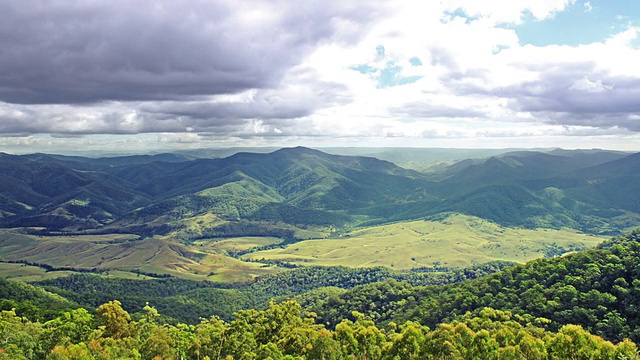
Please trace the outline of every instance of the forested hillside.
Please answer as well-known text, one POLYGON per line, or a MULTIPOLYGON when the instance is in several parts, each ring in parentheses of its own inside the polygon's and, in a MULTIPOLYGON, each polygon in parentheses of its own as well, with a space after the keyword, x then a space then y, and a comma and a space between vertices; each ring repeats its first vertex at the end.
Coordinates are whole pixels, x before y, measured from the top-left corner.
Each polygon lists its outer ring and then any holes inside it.
MULTIPOLYGON (((441 358, 562 359, 570 358, 635 359, 640 331, 636 309, 640 306, 638 271, 640 267, 639 229, 604 242, 599 248, 506 268, 493 274, 475 278, 490 269, 470 269, 456 275, 461 282, 445 285, 416 286, 393 279, 347 289, 326 286, 331 283, 348 288, 361 281, 382 276, 377 272, 335 273, 322 273, 321 269, 305 268, 288 273, 259 281, 245 288, 221 289, 206 283, 167 279, 158 282, 103 279, 90 275, 47 282, 46 290, 55 290, 72 301, 30 285, 8 281, 0 282, 3 312, 0 321, 0 355, 13 359, 75 358, 98 359, 167 357, 193 359, 225 357, 244 359, 288 358, 327 359, 437 359, 441 358), (131 298, 159 300, 161 291, 174 300, 159 305, 170 303, 183 311, 199 311, 198 304, 210 301, 210 311, 235 312, 232 317, 205 316, 182 323, 175 323, 151 303, 143 305, 130 314, 119 301, 105 300, 94 312, 90 306, 83 308, 78 305, 90 298, 100 300, 118 293, 128 293, 131 298), (263 308, 242 310, 240 305, 254 294, 259 300, 287 292, 302 304, 284 298, 263 308)), ((425 279, 408 277, 401 279, 419 283, 425 279)))
MULTIPOLYGON (((350 289, 356 286, 374 283, 390 279, 405 281, 416 286, 425 285, 446 284, 480 277, 513 265, 505 262, 495 262, 464 269, 433 271, 395 271, 382 267, 357 269, 342 267, 304 267, 277 274, 260 277, 251 283, 231 284, 218 284, 206 281, 192 281, 174 278, 143 280, 108 278, 90 274, 73 275, 34 283, 52 293, 58 294, 78 305, 88 308, 94 308, 113 299, 118 299, 126 311, 139 313, 148 301, 173 322, 197 323, 201 317, 218 316, 224 320, 231 321, 233 311, 265 306, 274 297, 285 298, 314 290, 330 287, 341 289, 350 289)), ((40 306, 48 301, 35 293, 30 296, 18 298, 4 309, 16 307, 18 315, 28 316, 27 310, 34 306, 40 306)), ((4 291, 5 298, 11 298, 9 291, 4 291)), ((2 284, 15 284, 5 280, 2 284)))
POLYGON ((390 281, 358 287, 341 294, 310 305, 308 309, 317 313, 319 321, 332 326, 345 319, 353 319, 352 310, 362 312, 380 324, 401 323, 410 320, 432 327, 442 322, 448 322, 468 312, 474 313, 487 306, 525 316, 542 317, 550 320, 549 328, 558 330, 563 324, 577 324, 594 333, 614 341, 630 338, 636 342, 640 340, 640 326, 638 310, 640 306, 640 281, 637 276, 640 265, 640 244, 638 240, 639 229, 615 238, 598 249, 583 251, 552 259, 542 259, 509 268, 483 278, 442 286, 415 287, 405 283, 390 281))
POLYGON ((300 307, 296 302, 271 303, 268 309, 239 311, 232 322, 225 322, 215 317, 204 319, 197 325, 180 324, 173 326, 159 323, 160 314, 152 306, 145 306, 143 314, 135 319, 122 309, 118 301, 110 301, 97 308, 94 314, 83 309, 71 310, 46 323, 34 322, 18 317, 11 310, 0 313, 0 358, 17 360, 22 359, 305 359, 438 359, 450 358, 471 359, 491 358, 508 359, 636 359, 638 350, 635 344, 627 340, 614 344, 591 334, 576 325, 563 326, 558 332, 546 330, 544 319, 535 319, 486 308, 473 317, 468 315, 448 324, 443 324, 432 330, 417 323, 409 322, 399 326, 380 328, 360 314, 354 313, 357 321, 344 320, 331 331, 316 323, 313 315, 302 312, 300 307))
POLYGON ((527 151, 508 153, 486 159, 464 160, 431 174, 404 169, 389 162, 369 157, 332 155, 315 150, 297 147, 266 153, 238 153, 222 159, 201 159, 169 154, 150 156, 94 159, 37 154, 21 156, 2 154, 0 186, 0 226, 44 226, 48 231, 85 232, 128 232, 146 236, 175 232, 188 239, 217 234, 250 235, 265 222, 295 232, 310 226, 321 227, 326 234, 347 227, 411 220, 451 211, 477 216, 507 226, 572 228, 593 233, 613 234, 640 223, 640 210, 636 196, 640 177, 640 157, 617 152, 595 151, 558 151, 546 153, 527 151), (206 215, 215 218, 204 228, 194 228, 191 220, 206 215))
POLYGON ((503 261, 483 264, 471 259, 472 268, 460 269, 435 260, 427 261, 429 244, 439 241, 460 249, 499 255, 490 259, 521 260, 533 249, 549 257, 593 246, 602 239, 588 234, 617 233, 640 223, 637 195, 640 175, 639 156, 604 152, 519 152, 457 163, 427 175, 372 158, 331 155, 303 147, 263 154, 241 153, 222 159, 196 159, 174 155, 102 159, 41 155, 3 156, 0 199, 1 225, 21 227, 2 230, 2 266, 10 272, 43 274, 29 277, 34 285, 4 280, 0 281, 0 358, 54 359, 179 358, 311 359, 536 358, 635 358, 637 350, 631 341, 640 341, 640 295, 638 230, 606 241, 597 248, 519 265, 503 261), (313 267, 308 265, 323 259, 323 252, 346 251, 348 243, 373 250, 369 256, 385 257, 408 245, 426 247, 425 259, 395 257, 388 268, 313 267), (455 224, 460 232, 445 232, 446 237, 434 230, 455 224), (566 237, 534 243, 533 235, 566 237), (109 271, 121 271, 129 279, 105 277, 109 271), (321 248, 325 237, 334 246, 321 248), (459 234, 474 234, 473 242, 459 234), (71 271, 88 273, 65 277, 71 271))

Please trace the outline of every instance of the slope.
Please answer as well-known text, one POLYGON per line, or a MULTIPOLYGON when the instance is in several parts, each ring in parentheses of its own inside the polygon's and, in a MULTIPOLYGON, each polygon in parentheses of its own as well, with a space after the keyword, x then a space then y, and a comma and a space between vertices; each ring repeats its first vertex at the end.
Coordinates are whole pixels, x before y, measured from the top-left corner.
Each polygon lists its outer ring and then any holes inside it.
POLYGON ((438 203, 416 203, 398 212, 394 219, 406 218, 410 213, 426 216, 445 211, 456 211, 488 219, 507 226, 542 227, 558 228, 564 226, 570 227, 593 233, 614 234, 621 229, 627 229, 638 224, 640 177, 640 156, 630 155, 620 158, 621 154, 597 151, 591 152, 576 152, 556 151, 554 155, 532 152, 518 152, 488 159, 481 163, 464 166, 450 166, 451 170, 443 175, 444 179, 431 188, 431 193, 443 200, 438 203))
POLYGON ((368 157, 332 155, 315 150, 300 147, 283 149, 268 153, 237 153, 226 158, 190 160, 180 156, 163 155, 143 157, 91 159, 42 155, 22 156, 3 155, 0 176, 0 226, 40 226, 51 230, 107 232, 133 232, 143 236, 175 234, 182 239, 209 234, 225 235, 226 229, 234 228, 233 235, 253 235, 266 224, 271 228, 299 232, 310 226, 322 236, 336 231, 397 221, 413 220, 452 211, 484 218, 505 226, 562 228, 569 227, 592 233, 613 234, 640 223, 640 157, 632 155, 622 158, 620 153, 599 151, 554 151, 550 153, 523 151, 507 153, 484 160, 464 161, 451 166, 431 181, 427 175, 401 168, 389 162, 368 157), (211 219, 211 223, 205 224, 192 237, 191 226, 204 218, 211 219), (236 229, 253 229, 243 233, 236 229))
POLYGON ((144 239, 128 234, 73 236, 37 236, 22 234, 9 230, 5 230, 0 233, 0 258, 4 260, 40 266, 52 271, 62 270, 101 273, 113 270, 120 270, 160 277, 169 275, 200 280, 206 279, 223 282, 240 282, 249 281, 258 275, 269 273, 275 270, 256 263, 248 263, 197 247, 184 245, 162 237, 156 237, 144 239))
POLYGON ((524 262, 541 257, 559 255, 569 251, 582 250, 596 245, 603 239, 567 229, 557 230, 534 230, 507 228, 479 218, 455 214, 446 217, 424 221, 403 222, 367 228, 350 232, 338 238, 302 241, 282 248, 255 252, 247 254, 243 258, 258 261, 262 259, 279 261, 300 265, 311 265, 363 267, 383 266, 398 269, 406 269, 426 267, 433 268, 459 268, 498 260, 524 262))
MULTIPOLYGON (((307 225, 331 227, 337 227, 353 221, 355 216, 364 214, 370 206, 394 207, 400 202, 412 201, 425 197, 424 188, 429 184, 420 173, 400 168, 388 162, 366 157, 351 157, 332 155, 305 148, 290 148, 267 154, 239 153, 225 159, 201 159, 186 163, 181 163, 178 167, 163 173, 157 172, 157 177, 145 175, 146 180, 136 186, 138 190, 158 199, 154 204, 134 211, 112 226, 122 226, 130 224, 132 219, 137 222, 151 222, 160 217, 164 222, 181 220, 209 213, 222 221, 279 222, 303 227, 307 225)), ((131 172, 127 179, 133 181, 139 177, 131 172)))
POLYGON ((486 306, 533 318, 548 318, 550 329, 557 329, 564 324, 578 324, 595 333, 616 342, 626 337, 636 341, 640 338, 640 327, 638 287, 637 270, 640 265, 640 245, 636 231, 616 239, 610 248, 589 250, 551 259, 541 259, 507 269, 483 278, 450 285, 430 287, 416 287, 392 281, 359 287, 332 298, 309 310, 317 312, 319 321, 329 324, 336 324, 342 319, 352 317, 353 309, 361 312, 381 323, 393 322, 401 323, 409 319, 433 327, 469 312, 477 312, 486 306))
POLYGON ((112 221, 133 207, 147 203, 148 199, 142 194, 128 188, 126 184, 114 179, 102 179, 89 172, 75 170, 51 161, 43 161, 5 154, 0 154, 0 210, 4 215, 1 222, 5 226, 42 226, 58 229, 69 227, 93 228, 112 221))

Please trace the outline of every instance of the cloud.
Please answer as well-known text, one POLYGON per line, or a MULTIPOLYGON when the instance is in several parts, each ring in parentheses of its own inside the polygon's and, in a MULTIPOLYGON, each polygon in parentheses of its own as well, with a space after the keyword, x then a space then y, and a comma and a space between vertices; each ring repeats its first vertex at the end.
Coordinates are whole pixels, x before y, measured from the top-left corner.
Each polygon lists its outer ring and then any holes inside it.
POLYGON ((518 97, 518 90, 513 89, 512 94, 516 96, 521 110, 535 112, 546 111, 569 113, 580 115, 611 113, 631 113, 640 112, 640 103, 636 100, 640 99, 640 79, 612 77, 596 73, 580 77, 572 76, 571 72, 567 70, 567 74, 546 74, 539 81, 523 84, 518 97))
MULTIPOLYGON (((608 44, 595 44, 574 48, 568 47, 543 49, 528 47, 507 51, 499 66, 513 69, 513 74, 521 74, 516 81, 494 83, 491 79, 500 75, 493 69, 488 69, 483 73, 472 73, 481 81, 471 81, 467 74, 463 74, 462 80, 445 78, 448 83, 461 96, 483 96, 489 99, 506 99, 506 107, 515 114, 529 114, 539 122, 561 125, 576 125, 603 128, 623 128, 640 132, 640 125, 636 119, 640 111, 640 74, 633 63, 640 59, 638 51, 626 46, 616 45, 616 40, 608 44)), ((506 70, 499 70, 504 74, 506 70)))
POLYGON ((576 0, 555 0, 521 1, 499 0, 485 2, 464 0, 447 1, 448 12, 454 12, 461 9, 463 13, 473 18, 484 18, 496 24, 501 23, 520 23, 525 15, 529 14, 538 20, 546 19, 551 17, 556 13, 563 10, 569 6, 574 4, 576 0))
POLYGON ((396 115, 416 119, 445 118, 449 119, 464 118, 475 118, 482 117, 486 115, 483 111, 475 110, 470 107, 449 106, 442 104, 435 104, 429 101, 420 102, 405 103, 400 106, 394 107, 390 109, 390 112, 396 115))
POLYGON ((191 2, 148 0, 137 1, 107 0, 42 2, 29 0, 0 3, 0 133, 6 136, 0 146, 28 144, 42 148, 49 142, 60 146, 66 141, 94 148, 110 143, 103 136, 121 139, 120 145, 147 149, 196 146, 291 145, 323 143, 416 146, 439 144, 479 144, 522 144, 525 138, 535 145, 582 136, 595 143, 614 137, 637 140, 640 118, 640 51, 637 46, 639 29, 629 26, 605 41, 577 46, 535 46, 522 44, 514 27, 524 22, 550 23, 558 13, 577 5, 574 0, 537 0, 480 2, 476 0, 363 2, 330 0, 323 2, 195 0, 191 2))
POLYGON ((148 0, 135 1, 101 0, 82 2, 63 0, 53 2, 26 0, 0 4, 0 36, 3 40, 3 49, 0 53, 0 101, 22 104, 87 103, 105 101, 172 100, 201 96, 235 93, 251 89, 275 88, 288 70, 297 65, 321 42, 330 41, 349 43, 357 40, 361 30, 376 18, 386 7, 340 1, 298 3, 286 1, 216 1, 194 0, 187 3, 175 0, 164 1, 148 0))
POLYGON ((324 82, 317 79, 315 74, 311 71, 301 69, 292 72, 287 75, 278 89, 252 90, 236 96, 227 96, 215 97, 207 101, 181 101, 150 103, 139 106, 141 111, 156 117, 161 117, 182 119, 183 124, 173 131, 182 131, 186 127, 190 127, 192 131, 207 131, 210 126, 229 125, 243 123, 249 119, 260 119, 266 122, 271 122, 281 119, 296 119, 308 116, 320 108, 330 106, 340 106, 350 101, 350 93, 344 84, 333 82, 324 82))

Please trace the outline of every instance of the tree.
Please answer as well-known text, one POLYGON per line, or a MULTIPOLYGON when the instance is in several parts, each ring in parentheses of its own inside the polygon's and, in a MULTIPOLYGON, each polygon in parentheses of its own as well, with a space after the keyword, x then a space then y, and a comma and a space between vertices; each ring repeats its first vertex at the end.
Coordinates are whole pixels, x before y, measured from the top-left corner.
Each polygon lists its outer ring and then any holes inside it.
POLYGON ((98 322, 103 326, 104 330, 103 336, 118 339, 129 335, 131 316, 122 308, 121 304, 118 300, 114 300, 100 306, 96 311, 98 322))
POLYGON ((402 331, 393 342, 385 357, 391 359, 405 359, 409 360, 416 359, 420 359, 420 355, 421 349, 424 345, 425 337, 424 333, 429 329, 413 322, 408 322, 401 326, 402 331))
POLYGON ((14 360, 25 359, 31 359, 41 357, 46 353, 41 346, 39 338, 42 333, 42 327, 40 323, 33 323, 27 319, 17 316, 14 310, 0 311, 0 349, 4 350, 0 354, 0 359, 10 359, 14 360))

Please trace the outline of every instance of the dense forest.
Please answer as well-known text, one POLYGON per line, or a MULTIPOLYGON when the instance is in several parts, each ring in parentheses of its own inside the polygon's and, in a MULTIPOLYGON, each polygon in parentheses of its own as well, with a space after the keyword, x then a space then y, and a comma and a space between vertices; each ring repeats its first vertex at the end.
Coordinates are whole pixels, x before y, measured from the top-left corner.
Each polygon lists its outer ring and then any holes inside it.
POLYGON ((456 212, 486 219, 504 226, 534 228, 555 228, 568 227, 590 233, 614 235, 626 228, 637 226, 640 216, 638 193, 640 155, 608 151, 523 151, 509 152, 480 160, 465 159, 433 172, 422 173, 371 157, 334 155, 302 147, 281 149, 268 154, 240 153, 224 158, 188 158, 167 154, 163 156, 97 159, 36 154, 19 156, 0 153, 0 170, 4 175, 0 180, 3 189, 0 199, 0 226, 5 227, 39 227, 42 234, 74 233, 81 234, 131 233, 144 237, 175 232, 184 240, 226 236, 273 235, 292 240, 297 238, 295 233, 315 226, 329 232, 352 227, 418 219, 448 212, 456 212), (206 214, 215 216, 218 221, 205 228, 192 228, 192 220, 206 214))
POLYGON ((352 312, 356 310, 365 314, 380 324, 401 323, 411 320, 433 328, 442 322, 450 321, 468 312, 476 312, 485 307, 507 310, 517 314, 550 319, 549 328, 556 330, 565 324, 580 324, 587 330, 611 340, 618 341, 628 337, 636 342, 640 341, 640 317, 638 313, 640 306, 640 229, 604 242, 599 248, 552 259, 539 259, 526 264, 507 268, 494 274, 478 279, 440 286, 415 287, 405 283, 390 281, 362 286, 313 304, 309 304, 309 308, 317 313, 320 322, 334 325, 345 319, 353 319, 352 312))
POLYGON ((93 314, 82 308, 68 311, 47 322, 34 322, 16 315, 13 310, 3 311, 0 316, 0 359, 270 359, 531 359, 635 359, 638 350, 635 344, 626 339, 616 345, 590 333, 576 325, 566 325, 556 332, 545 329, 550 320, 484 308, 474 316, 467 314, 450 323, 442 324, 432 330, 416 322, 407 322, 399 326, 391 324, 385 328, 380 328, 362 314, 354 311, 355 321, 343 320, 332 331, 317 323, 314 314, 304 312, 294 300, 277 304, 272 302, 266 310, 244 310, 236 313, 233 321, 226 322, 216 317, 201 320, 197 325, 178 324, 174 326, 160 323, 157 309, 146 305, 142 313, 134 319, 116 300, 100 305, 93 314))
MULTIPOLYGON (((124 309, 130 312, 140 312, 148 301, 173 323, 180 322, 197 323, 201 317, 218 316, 224 320, 230 321, 233 313, 238 310, 263 307, 274 297, 284 298, 327 287, 347 289, 392 279, 416 286, 447 284, 480 277, 498 271, 514 264, 507 262, 494 262, 463 269, 430 269, 422 271, 396 271, 381 267, 356 269, 344 267, 301 267, 286 272, 260 277, 251 283, 231 284, 221 284, 204 281, 193 281, 175 278, 167 278, 151 280, 137 280, 100 277, 92 274, 78 274, 34 283, 85 308, 94 308, 113 299, 118 299, 124 309)), ((28 310, 32 308, 32 298, 23 297, 19 299, 30 301, 13 303, 19 315, 28 315, 28 310)), ((19 298, 14 295, 14 300, 19 298)))
MULTIPOLYGON (((178 322, 161 314, 152 302, 130 314, 118 300, 108 300, 93 309, 77 304, 84 296, 70 296, 88 288, 93 275, 80 275, 76 289, 70 285, 59 295, 46 291, 44 287, 4 280, 0 284, 2 314, 0 320, 0 359, 230 359, 588 359, 638 359, 637 341, 640 335, 638 308, 640 304, 640 241, 640 229, 604 242, 599 248, 551 259, 541 259, 522 265, 507 267, 493 274, 452 284, 419 286, 394 279, 344 289, 334 286, 319 287, 297 295, 279 298, 257 308, 236 310, 224 306, 228 293, 217 298, 206 291, 243 293, 240 289, 211 288, 208 284, 161 279, 163 283, 114 281, 112 290, 139 296, 163 289, 172 296, 202 292, 202 297, 228 311, 225 319, 215 315, 202 317, 195 322, 178 322)), ((108 292, 108 283, 94 282, 94 293, 108 292)))

